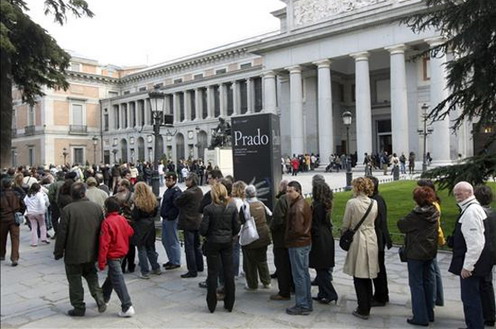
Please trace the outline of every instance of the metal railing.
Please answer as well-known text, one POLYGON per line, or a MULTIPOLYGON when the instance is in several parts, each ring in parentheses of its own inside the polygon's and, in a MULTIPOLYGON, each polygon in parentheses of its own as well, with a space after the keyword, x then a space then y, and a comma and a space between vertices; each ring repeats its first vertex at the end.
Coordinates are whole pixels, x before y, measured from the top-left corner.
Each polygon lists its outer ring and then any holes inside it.
POLYGON ((34 135, 35 133, 35 126, 33 125, 29 125, 31 126, 25 126, 25 135, 27 136, 34 135))
POLYGON ((87 126, 85 125, 70 125, 69 128, 69 133, 72 134, 87 134, 87 126))

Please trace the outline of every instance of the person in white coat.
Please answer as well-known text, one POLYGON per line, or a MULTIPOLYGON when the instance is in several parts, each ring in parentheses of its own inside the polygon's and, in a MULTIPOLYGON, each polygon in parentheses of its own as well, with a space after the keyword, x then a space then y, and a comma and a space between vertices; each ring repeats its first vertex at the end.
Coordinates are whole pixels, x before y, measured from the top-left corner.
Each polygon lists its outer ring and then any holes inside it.
POLYGON ((51 243, 47 239, 47 230, 45 222, 45 214, 49 203, 48 196, 41 191, 41 185, 38 183, 33 183, 29 189, 27 194, 24 199, 24 202, 26 206, 26 216, 29 220, 31 224, 31 246, 35 248, 38 244, 38 224, 40 228, 40 232, 41 242, 47 244, 51 243))
POLYGON ((354 197, 347 202, 343 219, 342 232, 351 229, 355 229, 357 225, 365 214, 372 202, 372 207, 365 219, 353 236, 353 240, 347 253, 343 270, 347 274, 353 277, 355 289, 357 296, 358 307, 352 314, 357 317, 363 319, 368 319, 370 312, 372 297, 372 279, 376 278, 379 271, 378 254, 378 246, 374 223, 378 211, 377 202, 367 196, 372 194, 374 186, 370 179, 364 177, 360 177, 352 180, 353 193, 354 197))

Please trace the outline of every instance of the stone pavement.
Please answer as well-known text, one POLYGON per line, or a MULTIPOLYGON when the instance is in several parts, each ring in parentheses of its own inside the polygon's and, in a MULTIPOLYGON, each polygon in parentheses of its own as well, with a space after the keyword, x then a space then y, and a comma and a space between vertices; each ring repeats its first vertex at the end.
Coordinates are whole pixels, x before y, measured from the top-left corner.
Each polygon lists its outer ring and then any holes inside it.
MULTIPOLYGON (((133 318, 123 319, 116 316, 121 304, 114 292, 108 310, 100 315, 85 283, 86 316, 81 318, 71 318, 64 314, 71 308, 68 296, 68 287, 62 260, 55 261, 52 254, 54 243, 30 248, 28 227, 23 226, 21 230, 20 262, 17 267, 10 267, 10 244, 8 242, 7 261, 1 262, 1 301, 0 318, 1 328, 230 328, 411 328, 405 321, 410 315, 410 297, 406 264, 399 262, 396 248, 386 251, 386 266, 388 271, 390 302, 386 307, 373 308, 369 321, 361 320, 350 315, 356 306, 356 297, 354 292, 352 278, 342 272, 345 254, 336 244, 336 266, 334 270, 334 284, 339 296, 337 304, 323 305, 314 302, 314 312, 308 316, 290 316, 285 313, 285 308, 293 305, 294 301, 270 301, 269 296, 277 292, 277 280, 272 281, 272 290, 260 289, 254 292, 244 291, 244 280, 240 276, 236 281, 236 300, 233 312, 228 314, 223 308, 223 303, 219 302, 215 313, 210 314, 206 306, 206 290, 198 287, 198 283, 206 279, 206 271, 192 279, 181 279, 179 275, 186 272, 184 254, 182 258, 183 266, 179 269, 165 272, 160 276, 152 275, 150 280, 139 279, 137 272, 125 274, 126 283, 137 314, 133 318)), ((445 307, 436 307, 436 321, 429 326, 433 328, 456 328, 464 326, 458 278, 446 272, 452 254, 440 252, 438 260, 444 279, 445 307)), ((310 192, 311 173, 296 176, 304 186, 304 192, 310 192)), ((156 247, 159 254, 159 262, 163 264, 167 260, 161 243, 157 240, 156 247)), ((325 174, 327 181, 338 181, 344 174, 325 174)), ((271 274, 274 270, 271 248, 268 255, 271 274)), ((106 271, 99 272, 101 284, 105 278, 106 271)), ((312 287, 313 296, 318 288, 312 287)))

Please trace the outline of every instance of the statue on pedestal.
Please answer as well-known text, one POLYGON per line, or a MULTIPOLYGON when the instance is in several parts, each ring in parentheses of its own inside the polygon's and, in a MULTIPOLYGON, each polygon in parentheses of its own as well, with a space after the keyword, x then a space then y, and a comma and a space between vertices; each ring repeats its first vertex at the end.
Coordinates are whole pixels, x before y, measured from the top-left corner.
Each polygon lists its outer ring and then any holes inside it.
POLYGON ((210 150, 212 150, 216 147, 220 147, 229 146, 231 145, 231 127, 229 123, 223 118, 219 116, 219 123, 217 127, 215 129, 212 135, 211 143, 209 147, 210 150))

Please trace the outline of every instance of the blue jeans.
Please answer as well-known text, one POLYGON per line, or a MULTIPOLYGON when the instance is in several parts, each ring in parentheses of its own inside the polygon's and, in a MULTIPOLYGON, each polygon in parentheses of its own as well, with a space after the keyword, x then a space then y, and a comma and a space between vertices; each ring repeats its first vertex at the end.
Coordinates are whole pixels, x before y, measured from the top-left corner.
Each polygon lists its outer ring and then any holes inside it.
POLYGON ((295 297, 296 307, 307 310, 313 310, 311 292, 311 282, 309 272, 309 254, 311 249, 311 245, 301 247, 294 247, 288 248, 288 250, 291 266, 291 270, 295 287, 295 297))
POLYGON ((411 293, 413 321, 417 323, 426 324, 430 321, 434 321, 434 306, 433 302, 434 286, 434 277, 431 271, 431 266, 432 260, 426 261, 408 259, 408 266, 409 284, 411 293))
POLYGON ((203 256, 201 250, 200 238, 198 230, 184 230, 184 239, 186 260, 188 272, 192 275, 197 275, 199 271, 203 271, 204 267, 203 260, 203 256))
POLYGON ((177 219, 173 220, 163 220, 162 225, 162 243, 166 252, 169 262, 174 265, 181 265, 181 248, 177 228, 177 224, 178 220, 177 219))
POLYGON ((122 259, 107 259, 108 269, 108 275, 102 287, 104 302, 109 302, 113 288, 115 290, 121 302, 121 307, 122 311, 127 311, 132 304, 127 288, 122 271, 121 265, 122 259))
POLYGON ((434 258, 431 264, 431 270, 434 277, 433 286, 433 292, 434 290, 433 298, 434 304, 439 306, 443 306, 444 304, 444 296, 442 278, 440 270, 437 262, 437 258, 434 258))
POLYGON ((142 274, 146 274, 150 272, 149 266, 148 265, 148 261, 150 262, 152 269, 153 270, 160 269, 160 266, 157 261, 158 257, 158 253, 155 250, 155 246, 139 246, 137 247, 138 251, 138 256, 140 269, 142 274))
POLYGON ((485 278, 480 276, 471 276, 471 277, 464 279, 460 277, 461 297, 463 305, 465 321, 468 329, 484 329, 484 323, 482 305, 480 290, 481 281, 485 278))

